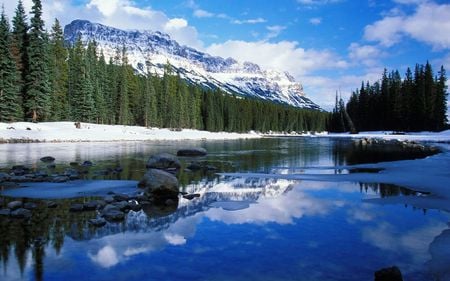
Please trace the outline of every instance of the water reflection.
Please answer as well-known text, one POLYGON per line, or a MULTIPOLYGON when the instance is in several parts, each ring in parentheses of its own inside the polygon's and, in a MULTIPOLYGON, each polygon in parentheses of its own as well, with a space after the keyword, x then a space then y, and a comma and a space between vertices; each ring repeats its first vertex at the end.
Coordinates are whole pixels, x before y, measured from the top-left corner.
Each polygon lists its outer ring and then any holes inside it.
MULTIPOLYGON (((83 202, 96 198, 83 198, 68 200, 58 200, 58 209, 49 209, 39 200, 24 199, 40 204, 29 222, 0 217, 1 280, 74 280, 82 278, 90 280, 121 280, 151 276, 154 280, 256 280, 270 279, 297 280, 300 276, 313 280, 372 280, 374 270, 395 264, 401 268, 406 280, 449 280, 449 256, 448 201, 438 201, 430 194, 422 194, 393 185, 293 181, 281 179, 218 177, 213 172, 178 174, 183 184, 183 191, 201 195, 191 201, 180 197, 177 207, 171 209, 154 207, 138 212, 130 211, 122 223, 109 223, 101 228, 92 228, 87 221, 97 216, 96 212, 70 213, 69 208, 73 202, 83 202), (429 210, 425 215, 421 209, 429 210)), ((323 167, 336 166, 356 161, 342 146, 350 143, 323 140, 301 141, 272 139, 255 141, 204 143, 211 153, 200 161, 208 161, 223 171, 253 171, 272 172, 283 167, 323 167)), ((114 176, 123 179, 136 179, 143 171, 141 166, 150 152, 157 151, 174 151, 178 146, 135 144, 134 148, 123 154, 102 154, 103 145, 92 150, 91 154, 77 156, 79 160, 92 159, 96 164, 91 172, 119 163, 124 169, 124 174, 114 176)), ((183 158, 183 165, 190 163, 193 159, 183 158)), ((72 156, 60 161, 74 161, 72 156)), ((12 199, 6 198, 4 204, 12 199)))

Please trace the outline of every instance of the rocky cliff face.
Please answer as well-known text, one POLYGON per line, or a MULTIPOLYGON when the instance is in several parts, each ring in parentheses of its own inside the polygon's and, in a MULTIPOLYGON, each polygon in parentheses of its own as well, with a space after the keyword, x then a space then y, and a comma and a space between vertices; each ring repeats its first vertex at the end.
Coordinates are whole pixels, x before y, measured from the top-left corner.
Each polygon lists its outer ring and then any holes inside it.
POLYGON ((239 62, 230 57, 226 59, 212 56, 189 47, 180 45, 166 34, 156 31, 126 31, 83 20, 76 20, 65 27, 64 34, 66 42, 73 44, 79 36, 83 42, 95 40, 107 59, 114 57, 117 48, 126 47, 128 59, 137 72, 163 74, 165 64, 169 62, 182 78, 192 83, 196 83, 212 89, 219 88, 231 94, 253 97, 303 108, 320 109, 317 105, 304 96, 302 85, 286 72, 282 72, 274 70, 265 70, 256 64, 249 62, 239 62))

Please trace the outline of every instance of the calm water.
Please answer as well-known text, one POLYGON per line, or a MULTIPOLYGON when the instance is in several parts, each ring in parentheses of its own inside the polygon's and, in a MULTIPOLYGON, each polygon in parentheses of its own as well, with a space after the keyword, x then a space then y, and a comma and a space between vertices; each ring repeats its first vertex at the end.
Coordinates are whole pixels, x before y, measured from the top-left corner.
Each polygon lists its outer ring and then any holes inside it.
MULTIPOLYGON (((426 196, 400 187, 374 184, 293 181, 285 180, 220 177, 213 170, 195 173, 183 172, 178 175, 184 191, 191 193, 200 193, 201 197, 190 201, 181 198, 176 209, 130 212, 123 223, 109 223, 103 228, 91 228, 86 221, 96 216, 96 212, 68 213, 69 205, 75 201, 83 202, 90 199, 60 200, 58 209, 46 209, 40 200, 23 199, 41 204, 29 222, 0 217, 0 280, 141 280, 373 280, 373 272, 381 268, 396 265, 401 269, 405 280, 450 280, 450 243, 449 214, 438 209, 424 210, 406 204, 378 205, 364 199, 387 197, 426 196)), ((65 170, 70 162, 89 160, 94 162, 85 177, 91 179, 108 179, 139 180, 145 170, 145 162, 149 155, 159 152, 176 152, 178 148, 189 146, 203 146, 209 151, 208 157, 198 159, 222 172, 295 173, 342 173, 355 172, 342 169, 321 169, 326 167, 423 156, 395 147, 360 150, 354 147, 350 141, 324 139, 276 138, 272 139, 204 142, 144 142, 84 144, 24 144, 0 146, 0 169, 5 170, 15 164, 23 164, 37 170, 47 169, 38 159, 49 154, 55 157, 57 166, 53 172, 65 170), (119 166, 123 168, 122 173, 103 175, 104 171, 119 166)), ((183 164, 187 165, 195 159, 182 157, 183 164)), ((14 199, 4 197, 6 202, 14 199)))

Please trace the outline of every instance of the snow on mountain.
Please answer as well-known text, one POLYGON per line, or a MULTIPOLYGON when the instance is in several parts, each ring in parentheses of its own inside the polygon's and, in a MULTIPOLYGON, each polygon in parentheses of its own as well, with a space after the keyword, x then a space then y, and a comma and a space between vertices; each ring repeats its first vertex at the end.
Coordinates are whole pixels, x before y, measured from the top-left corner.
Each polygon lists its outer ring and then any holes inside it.
POLYGON ((256 64, 249 62, 242 63, 230 58, 215 57, 186 46, 181 46, 166 34, 156 31, 126 31, 96 23, 92 23, 85 20, 76 20, 65 27, 64 34, 66 42, 73 44, 79 36, 84 43, 95 40, 107 59, 114 57, 117 48, 126 47, 128 59, 132 66, 140 73, 155 73, 159 75, 163 75, 165 63, 169 62, 180 75, 184 79, 190 82, 200 84, 210 89, 219 88, 227 92, 245 96, 253 97, 303 108, 320 109, 320 107, 304 96, 303 87, 289 73, 272 70, 265 70, 256 64))

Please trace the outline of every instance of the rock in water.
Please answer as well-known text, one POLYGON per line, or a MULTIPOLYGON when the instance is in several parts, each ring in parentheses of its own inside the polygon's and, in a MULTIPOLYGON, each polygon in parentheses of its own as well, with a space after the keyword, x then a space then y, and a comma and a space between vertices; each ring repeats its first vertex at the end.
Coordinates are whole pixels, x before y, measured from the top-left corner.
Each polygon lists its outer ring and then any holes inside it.
POLYGON ((178 156, 194 156, 192 157, 201 156, 206 156, 207 154, 207 153, 206 149, 202 148, 184 148, 186 149, 182 149, 178 150, 177 155, 178 156))
POLYGON ((51 156, 47 156, 40 158, 41 161, 45 163, 50 163, 55 161, 55 158, 51 156))
POLYGON ((392 266, 394 267, 384 268, 379 270, 375 272, 375 281, 403 281, 402 275, 401 272, 397 266, 392 266))
POLYGON ((70 212, 82 212, 84 209, 84 205, 79 203, 75 203, 71 205, 69 209, 70 212))
POLYGON ((91 219, 88 221, 90 225, 92 225, 96 227, 101 227, 105 225, 107 224, 105 223, 107 223, 105 219, 101 218, 93 218, 95 219, 91 219))
POLYGON ((177 157, 171 154, 167 153, 163 153, 155 155, 154 155, 149 158, 147 162, 146 167, 148 169, 167 169, 172 168, 179 169, 181 166, 181 164, 177 157))
POLYGON ((124 219, 125 217, 125 213, 119 210, 121 209, 117 208, 119 207, 109 204, 105 206, 101 213, 104 218, 108 221, 120 221, 124 219))
POLYGON ((11 217, 16 218, 18 218, 29 219, 32 215, 31 211, 23 208, 19 208, 11 212, 11 217))
POLYGON ((138 187, 143 188, 146 194, 150 194, 157 199, 161 199, 176 198, 179 192, 178 185, 178 181, 176 177, 169 173, 161 170, 155 169, 149 169, 142 179, 138 184, 138 187))
POLYGON ((200 194, 185 194, 187 195, 183 195, 183 198, 190 200, 192 200, 192 199, 200 197, 200 194))
POLYGON ((23 205, 21 201, 11 201, 13 202, 9 202, 7 205, 8 208, 12 210, 15 210, 21 208, 22 206, 23 205))

